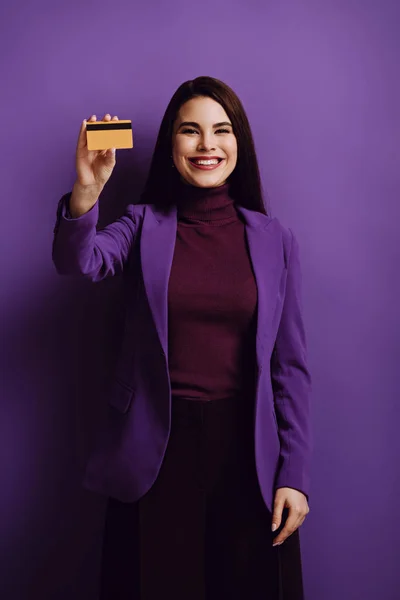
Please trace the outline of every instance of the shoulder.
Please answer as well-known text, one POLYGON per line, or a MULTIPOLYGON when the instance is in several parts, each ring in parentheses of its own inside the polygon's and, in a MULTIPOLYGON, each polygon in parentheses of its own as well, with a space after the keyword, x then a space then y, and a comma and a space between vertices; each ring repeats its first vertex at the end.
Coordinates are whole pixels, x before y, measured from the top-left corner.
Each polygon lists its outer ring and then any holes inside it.
POLYGON ((286 264, 289 260, 293 250, 298 251, 298 244, 297 239, 294 233, 292 228, 284 225, 282 223, 277 217, 270 217, 270 222, 267 228, 272 228, 276 234, 281 238, 282 242, 283 251, 286 264))
POLYGON ((140 221, 143 217, 146 206, 145 204, 135 204, 129 203, 131 204, 126 205, 124 212, 124 216, 131 218, 132 220, 136 222, 140 221))
POLYGON ((289 245, 290 246, 292 242, 294 236, 293 231, 290 227, 285 226, 277 217, 270 217, 270 226, 274 227, 282 236, 285 246, 289 245))

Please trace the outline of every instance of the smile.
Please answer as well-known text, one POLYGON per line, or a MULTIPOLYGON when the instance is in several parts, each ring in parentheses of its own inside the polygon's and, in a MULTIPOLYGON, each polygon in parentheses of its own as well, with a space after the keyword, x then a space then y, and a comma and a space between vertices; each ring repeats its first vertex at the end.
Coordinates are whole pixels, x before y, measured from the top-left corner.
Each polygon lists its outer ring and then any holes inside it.
POLYGON ((218 158, 216 159, 189 159, 190 164, 196 168, 198 169, 207 170, 212 170, 218 168, 223 161, 225 159, 218 158))

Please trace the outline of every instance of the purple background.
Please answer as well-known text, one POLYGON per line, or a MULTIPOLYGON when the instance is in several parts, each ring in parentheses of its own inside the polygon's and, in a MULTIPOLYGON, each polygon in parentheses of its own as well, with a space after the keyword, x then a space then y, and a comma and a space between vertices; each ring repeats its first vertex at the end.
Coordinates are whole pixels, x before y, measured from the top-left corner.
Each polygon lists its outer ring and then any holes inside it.
POLYGON ((1 353, 0 458, 1 479, 0 566, 0 597, 6 600, 96 600, 104 499, 81 489, 80 482, 86 454, 103 406, 101 390, 112 365, 121 330, 121 287, 118 278, 96 285, 57 276, 50 257, 57 202, 73 186, 75 145, 81 121, 94 113, 101 119, 106 111, 133 120, 135 149, 117 152, 117 167, 101 199, 101 226, 120 215, 125 204, 138 200, 162 115, 173 92, 183 81, 201 75, 217 76, 233 87, 243 101, 253 129, 262 176, 273 214, 296 232, 301 249, 310 366, 314 379, 313 416, 315 447, 309 515, 301 530, 307 600, 394 600, 399 597, 398 541, 399 531, 399 289, 399 67, 399 2, 386 0, 271 1, 134 3, 118 0, 114 2, 13 2, 1 8, 0 24, 2 144, 1 293, 1 353))

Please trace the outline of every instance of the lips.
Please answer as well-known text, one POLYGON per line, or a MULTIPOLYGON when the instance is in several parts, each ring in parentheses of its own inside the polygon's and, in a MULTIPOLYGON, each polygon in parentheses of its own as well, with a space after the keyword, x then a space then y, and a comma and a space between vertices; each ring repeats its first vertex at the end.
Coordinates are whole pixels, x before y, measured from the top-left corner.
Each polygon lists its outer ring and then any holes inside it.
POLYGON ((193 157, 189 158, 189 161, 193 164, 198 164, 200 160, 201 161, 218 161, 219 164, 223 159, 220 157, 215 156, 211 156, 209 157, 193 157))
POLYGON ((219 167, 224 160, 219 157, 194 157, 188 159, 191 165, 195 168, 201 170, 213 170, 219 167), (201 164, 197 161, 213 161, 212 163, 201 164))

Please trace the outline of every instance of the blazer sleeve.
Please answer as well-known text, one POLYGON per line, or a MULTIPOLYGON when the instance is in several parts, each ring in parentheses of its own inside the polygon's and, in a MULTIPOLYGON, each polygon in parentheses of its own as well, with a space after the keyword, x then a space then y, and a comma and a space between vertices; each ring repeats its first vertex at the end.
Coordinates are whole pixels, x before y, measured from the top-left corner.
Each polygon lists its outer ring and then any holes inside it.
POLYGON ((299 257, 299 245, 293 233, 289 228, 291 243, 288 261, 286 287, 282 313, 275 344, 271 359, 271 376, 280 442, 280 455, 279 466, 274 488, 287 487, 297 489, 309 497, 310 475, 310 465, 312 446, 310 415, 311 378, 307 366, 305 329, 302 314, 301 283, 301 271, 299 257))
POLYGON ((58 204, 52 247, 52 259, 59 274, 72 275, 83 275, 95 283, 108 277, 121 273, 127 260, 136 232, 136 225, 133 204, 128 205, 123 216, 101 230, 96 230, 99 213, 99 201, 86 213, 77 218, 71 218, 69 211, 71 192, 62 197, 58 204))

